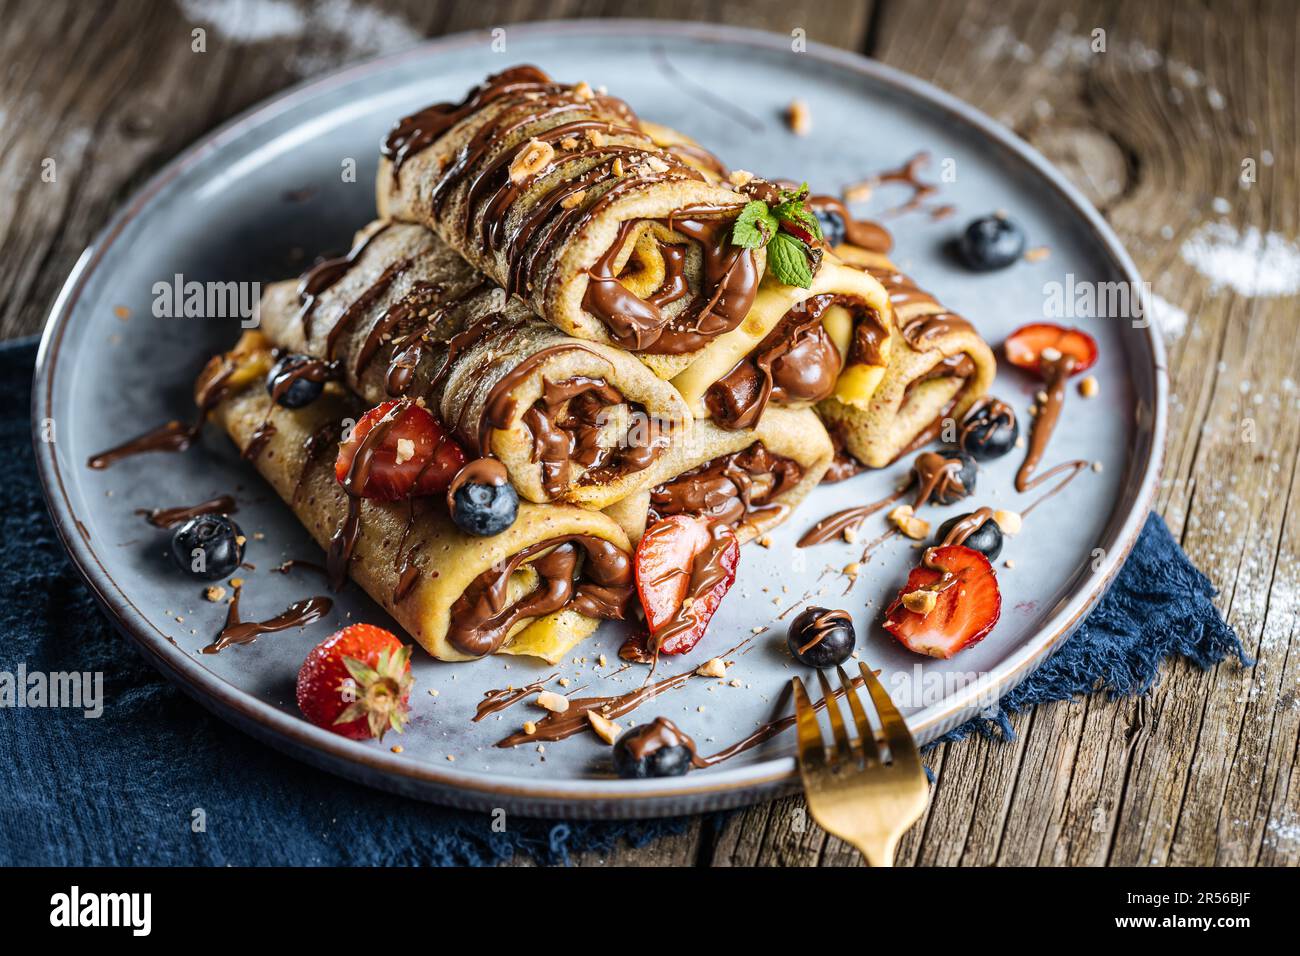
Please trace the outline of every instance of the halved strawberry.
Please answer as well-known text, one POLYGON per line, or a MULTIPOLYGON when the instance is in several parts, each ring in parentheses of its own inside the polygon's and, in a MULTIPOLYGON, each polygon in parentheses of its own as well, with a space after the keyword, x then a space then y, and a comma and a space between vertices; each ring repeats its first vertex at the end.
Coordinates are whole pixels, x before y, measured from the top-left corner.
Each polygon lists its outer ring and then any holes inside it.
POLYGON ((409 696, 414 680, 410 672, 410 646, 402 644, 391 632, 369 624, 354 624, 339 631, 318 645, 309 653, 298 674, 296 696, 301 712, 313 723, 351 739, 381 738, 389 728, 402 733, 409 706, 409 696))
POLYGON ((733 531, 725 525, 690 515, 672 515, 653 524, 641 538, 633 559, 638 592, 650 632, 650 649, 667 654, 686 653, 701 639, 713 614, 734 581, 739 557, 739 544, 733 531))
POLYGON ((978 642, 990 632, 1000 617, 1001 597, 995 573, 989 561, 982 553, 963 546, 949 546, 929 549, 924 563, 911 571, 907 582, 886 611, 884 627, 909 650, 941 659, 950 658, 959 651, 978 642), (904 607, 904 596, 929 590, 945 579, 954 579, 950 585, 934 592, 936 605, 925 614, 904 607))
POLYGON ((350 439, 340 445, 335 467, 337 480, 354 496, 390 501, 412 496, 422 496, 443 493, 465 462, 464 452, 426 408, 412 401, 395 400, 382 403, 366 412, 354 427, 350 439), (364 449, 365 456, 357 462, 358 452, 364 449))
POLYGON ((1097 359, 1098 349, 1095 341, 1089 334, 1077 329, 1069 329, 1050 323, 1034 323, 1019 328, 1008 337, 1004 345, 1006 356, 1010 363, 1019 367, 1042 374, 1043 352, 1048 349, 1054 349, 1062 355, 1069 355, 1075 362, 1069 374, 1077 374, 1091 367, 1097 359))

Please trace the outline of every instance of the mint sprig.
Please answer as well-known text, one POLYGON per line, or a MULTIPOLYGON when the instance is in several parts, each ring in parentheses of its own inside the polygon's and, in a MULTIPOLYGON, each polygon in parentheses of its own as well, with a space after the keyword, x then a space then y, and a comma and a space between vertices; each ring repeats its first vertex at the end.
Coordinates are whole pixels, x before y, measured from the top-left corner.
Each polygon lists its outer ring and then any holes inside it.
POLYGON ((819 221, 806 204, 809 190, 806 182, 795 190, 780 190, 774 204, 757 198, 746 205, 733 225, 731 238, 732 244, 751 249, 768 247, 768 267, 779 281, 787 285, 810 288, 816 269, 820 262, 823 236, 819 221))

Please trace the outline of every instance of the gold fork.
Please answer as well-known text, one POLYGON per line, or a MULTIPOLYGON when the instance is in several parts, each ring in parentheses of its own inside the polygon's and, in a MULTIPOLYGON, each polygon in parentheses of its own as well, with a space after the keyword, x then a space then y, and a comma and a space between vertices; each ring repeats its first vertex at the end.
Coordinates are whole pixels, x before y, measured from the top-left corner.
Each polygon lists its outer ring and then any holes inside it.
POLYGON ((858 848, 872 866, 892 866, 898 839, 925 812, 929 788, 916 743, 892 700, 866 664, 859 666, 878 715, 888 755, 886 760, 851 680, 841 666, 836 669, 860 736, 857 744, 852 743, 833 691, 824 673, 818 672, 824 703, 829 716, 835 745, 828 750, 823 740, 816 711, 799 676, 793 678, 800 769, 808 806, 814 819, 825 830, 858 848))

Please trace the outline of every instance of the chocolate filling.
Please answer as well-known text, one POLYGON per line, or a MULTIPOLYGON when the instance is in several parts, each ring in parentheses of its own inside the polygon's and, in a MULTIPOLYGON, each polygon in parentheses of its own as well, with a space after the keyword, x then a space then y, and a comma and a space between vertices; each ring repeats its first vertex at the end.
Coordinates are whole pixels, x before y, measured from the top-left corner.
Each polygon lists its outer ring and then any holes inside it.
POLYGON ((880 365, 879 348, 888 333, 874 310, 859 298, 826 293, 811 297, 787 313, 757 347, 705 393, 705 404, 717 425, 732 429, 754 427, 770 401, 778 405, 817 402, 831 395, 842 366, 841 356, 821 323, 826 310, 834 304, 852 310, 855 318, 850 360, 880 365))
POLYGON ((685 276, 686 250, 673 243, 659 244, 665 260, 665 277, 658 291, 644 300, 629 290, 614 271, 614 264, 623 250, 636 220, 624 221, 613 244, 589 269, 589 283, 583 298, 583 308, 604 322, 614 342, 627 349, 655 354, 680 354, 702 348, 711 338, 735 328, 748 313, 756 295, 760 274, 752 251, 730 244, 731 220, 715 218, 728 211, 723 207, 688 207, 659 222, 697 245, 702 255, 702 289, 676 319, 663 314, 665 306, 684 297, 690 291, 685 276))
MULTIPOLYGON (((644 469, 657 457, 665 444, 652 438, 644 443, 634 444, 632 440, 636 428, 629 428, 625 442, 616 447, 601 444, 599 440, 610 409, 626 402, 621 393, 602 378, 577 376, 559 382, 543 381, 543 394, 522 417, 533 438, 532 461, 541 463, 541 484, 548 497, 557 498, 570 484, 572 463, 576 463, 586 469, 581 479, 584 484, 604 483, 644 469)), ((644 408, 637 403, 630 403, 632 413, 645 417, 644 408)))
POLYGON ((716 458, 654 488, 649 509, 649 524, 674 514, 692 514, 734 526, 743 520, 768 513, 783 507, 774 500, 802 479, 803 469, 795 460, 769 451, 761 442, 755 442, 746 449, 716 458))
POLYGON ((451 607, 448 641, 460 651, 477 658, 497 651, 518 623, 570 607, 582 614, 596 618, 621 619, 634 590, 631 558, 614 544, 595 536, 578 534, 558 537, 533 544, 480 574, 451 607), (538 576, 538 586, 513 604, 507 603, 510 578, 528 560, 538 576))

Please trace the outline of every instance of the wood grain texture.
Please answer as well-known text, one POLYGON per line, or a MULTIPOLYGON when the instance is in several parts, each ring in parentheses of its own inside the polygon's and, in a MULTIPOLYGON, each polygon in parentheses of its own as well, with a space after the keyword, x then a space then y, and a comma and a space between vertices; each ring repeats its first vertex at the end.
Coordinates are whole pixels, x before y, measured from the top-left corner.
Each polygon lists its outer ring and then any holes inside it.
MULTIPOLYGON (((296 10, 297 23, 267 14, 282 4, 248 4, 263 13, 237 30, 221 29, 233 4, 131 0, 103 5, 64 0, 0 2, 0 182, 0 338, 36 332, 75 258, 118 205, 167 159, 210 128, 285 86, 350 61, 406 46, 425 36, 551 17, 642 16, 719 21, 783 32, 803 26, 810 39, 863 51, 952 91, 1010 126, 1055 162, 1108 216, 1157 294, 1191 316, 1183 333, 1168 338, 1173 399, 1167 463, 1157 505, 1190 554, 1221 590, 1220 606, 1259 662, 1252 670, 1226 663, 1206 673, 1176 661, 1146 698, 1113 702, 1100 697, 1040 708, 1015 720, 1015 742, 974 740, 938 748, 927 760, 937 776, 932 805, 902 845, 899 862, 919 864, 1300 864, 1300 640, 1295 625, 1300 597, 1300 519, 1292 508, 1300 449, 1300 336, 1295 333, 1295 297, 1248 295, 1229 286, 1215 288, 1179 251, 1213 221, 1295 243, 1299 230, 1300 22, 1292 2, 1098 2, 1079 0, 885 0, 875 3, 571 0, 460 3, 328 1, 296 10), (206 29, 206 53, 191 50, 194 27, 206 29), (1241 184, 1242 161, 1257 165, 1257 182, 1241 184), (1106 52, 1091 49, 1096 29, 1105 30, 1106 52), (40 179, 44 161, 54 160, 55 182, 40 179)), ((677 837, 580 859, 598 865, 858 865, 856 853, 816 828, 797 797, 693 824, 677 837)))

